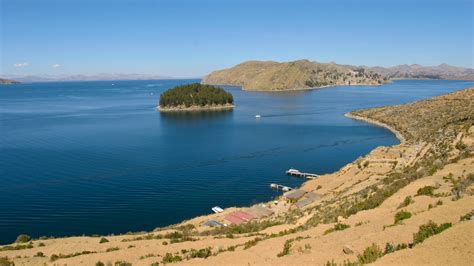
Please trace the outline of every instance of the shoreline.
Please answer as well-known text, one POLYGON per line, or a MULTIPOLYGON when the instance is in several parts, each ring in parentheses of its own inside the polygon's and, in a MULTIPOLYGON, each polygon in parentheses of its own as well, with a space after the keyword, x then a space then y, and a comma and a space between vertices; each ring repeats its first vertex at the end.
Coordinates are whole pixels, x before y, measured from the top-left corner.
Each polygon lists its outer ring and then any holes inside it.
MULTIPOLYGON (((379 126, 385 128, 389 130, 399 139, 401 145, 406 143, 406 139, 399 131, 394 128, 393 127, 381 122, 368 118, 356 115, 351 112, 344 114, 345 117, 361 121, 379 126)), ((376 146, 375 150, 377 148, 376 146)))
POLYGON ((176 107, 163 107, 165 108, 158 106, 156 107, 156 111, 165 113, 170 112, 188 112, 209 111, 224 111, 231 110, 236 106, 232 104, 225 104, 227 105, 209 106, 196 106, 184 107, 180 106, 176 107))

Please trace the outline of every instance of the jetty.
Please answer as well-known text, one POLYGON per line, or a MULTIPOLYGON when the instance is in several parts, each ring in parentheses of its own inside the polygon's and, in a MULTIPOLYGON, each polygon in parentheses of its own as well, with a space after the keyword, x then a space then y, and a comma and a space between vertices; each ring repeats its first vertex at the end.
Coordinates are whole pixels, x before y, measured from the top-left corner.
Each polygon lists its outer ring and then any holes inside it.
POLYGON ((270 187, 274 189, 281 190, 285 192, 293 190, 293 188, 286 186, 278 184, 273 183, 269 185, 271 186, 270 187))
POLYGON ((286 171, 287 176, 288 175, 300 177, 304 177, 310 179, 314 179, 320 177, 320 175, 312 173, 310 173, 302 172, 296 169, 290 168, 290 169, 286 171))

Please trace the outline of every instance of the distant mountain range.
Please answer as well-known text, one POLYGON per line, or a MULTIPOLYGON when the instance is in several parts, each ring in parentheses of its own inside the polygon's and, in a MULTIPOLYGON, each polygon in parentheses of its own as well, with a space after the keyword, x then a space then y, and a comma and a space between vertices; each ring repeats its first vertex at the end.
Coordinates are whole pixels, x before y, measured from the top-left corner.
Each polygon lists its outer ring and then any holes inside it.
POLYGON ((105 73, 99 73, 101 74, 89 75, 27 75, 4 75, 4 77, 10 79, 22 82, 42 82, 65 81, 89 81, 112 80, 152 80, 173 79, 173 77, 156 75, 145 74, 125 73, 111 73, 113 74, 105 73))
POLYGON ((320 63, 313 61, 303 60, 288 62, 260 61, 250 61, 244 62, 233 67, 213 72, 203 78, 202 83, 206 84, 221 85, 235 85, 247 90, 276 91, 315 88, 339 85, 379 85, 391 79, 459 79, 474 80, 474 69, 451 66, 446 64, 442 64, 437 66, 403 65, 388 68, 380 67, 341 65, 334 63, 320 63))
POLYGON ((0 78, 0 84, 16 84, 21 82, 19 82, 14 80, 8 79, 6 79, 0 78))
POLYGON ((387 68, 381 67, 363 67, 370 70, 391 78, 408 79, 459 79, 474 80, 474 69, 453 66, 446 64, 441 64, 437 66, 422 66, 417 64, 407 65, 406 64, 387 68))

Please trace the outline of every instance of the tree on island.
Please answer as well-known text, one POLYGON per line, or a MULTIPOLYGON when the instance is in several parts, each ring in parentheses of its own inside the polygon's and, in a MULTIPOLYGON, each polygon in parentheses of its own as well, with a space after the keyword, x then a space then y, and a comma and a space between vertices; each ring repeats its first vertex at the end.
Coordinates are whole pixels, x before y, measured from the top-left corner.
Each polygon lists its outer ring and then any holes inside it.
POLYGON ((189 84, 175 87, 161 94, 159 103, 160 107, 173 107, 185 105, 186 107, 197 106, 220 105, 233 104, 233 96, 222 88, 216 87, 209 85, 204 85, 197 83, 192 83, 194 84, 189 84))

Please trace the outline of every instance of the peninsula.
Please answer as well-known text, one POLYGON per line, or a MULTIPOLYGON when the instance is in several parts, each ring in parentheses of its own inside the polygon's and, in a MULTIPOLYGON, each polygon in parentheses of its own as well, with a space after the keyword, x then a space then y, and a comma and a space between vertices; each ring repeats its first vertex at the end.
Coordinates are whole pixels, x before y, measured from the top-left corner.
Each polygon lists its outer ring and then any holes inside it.
POLYGON ((227 92, 221 88, 208 85, 204 85, 197 83, 179 86, 178 86, 168 90, 160 95, 159 105, 157 108, 158 111, 163 112, 188 111, 193 111, 210 110, 214 111, 223 110, 229 110, 234 107, 232 94, 227 92))
POLYGON ((20 82, 14 80, 8 79, 6 79, 0 78, 0 84, 19 84, 20 82))
POLYGON ((266 91, 274 91, 297 90, 340 85, 380 85, 389 80, 378 73, 359 67, 329 63, 329 64, 314 62, 307 60, 297 60, 299 61, 285 62, 281 63, 272 61, 248 61, 235 66, 231 68, 213 72, 203 78, 202 83, 205 84, 242 86, 243 90, 266 91))
POLYGON ((306 60, 297 60, 299 61, 285 62, 281 63, 272 61, 247 61, 230 68, 212 72, 203 78, 202 83, 204 84, 241 86, 244 90, 265 91, 276 91, 297 90, 317 88, 341 85, 379 85, 388 82, 392 79, 437 79, 474 80, 474 69, 453 66, 445 64, 441 64, 437 66, 423 66, 415 64, 411 65, 400 65, 392 67, 375 67, 361 66, 341 65, 334 63, 322 63, 306 60))
POLYGON ((289 192, 271 201, 244 208, 226 208, 223 212, 199 217, 153 231, 104 236, 83 236, 60 238, 43 237, 31 240, 27 235, 20 235, 15 243, 0 247, 0 265, 20 265, 159 265, 171 263, 185 265, 360 265, 373 263, 379 265, 472 265, 472 234, 474 227, 474 87, 449 94, 403 105, 382 107, 351 112, 348 116, 377 123, 390 129, 404 138, 401 144, 388 147, 379 147, 333 173, 322 175, 305 183, 298 190, 289 192))

